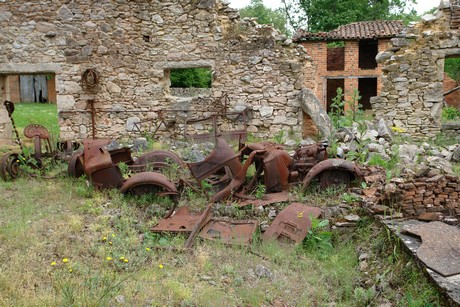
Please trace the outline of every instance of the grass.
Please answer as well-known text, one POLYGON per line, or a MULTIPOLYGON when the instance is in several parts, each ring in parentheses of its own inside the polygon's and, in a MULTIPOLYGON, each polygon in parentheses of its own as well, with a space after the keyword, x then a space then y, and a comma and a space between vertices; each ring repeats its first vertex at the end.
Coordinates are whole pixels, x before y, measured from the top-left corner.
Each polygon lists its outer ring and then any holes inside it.
MULTIPOLYGON (((21 178, 14 182, 0 182, 0 291, 0 306, 30 306, 49 305, 80 306, 113 305, 122 300, 128 305, 235 306, 281 305, 322 306, 330 304, 341 306, 363 306, 367 304, 388 301, 398 306, 407 306, 406 301, 421 303, 410 306, 420 306, 430 303, 439 304, 440 298, 411 262, 398 252, 394 258, 394 244, 385 232, 369 221, 363 223, 357 230, 344 235, 334 232, 332 240, 333 248, 326 252, 312 248, 282 246, 272 243, 261 243, 257 235, 251 247, 226 246, 218 242, 198 241, 191 252, 182 251, 185 236, 156 234, 149 231, 150 226, 160 217, 150 207, 162 204, 155 200, 125 198, 117 191, 96 192, 87 186, 86 181, 62 177, 51 180, 21 178), (372 256, 372 267, 366 274, 358 269, 358 250, 367 249, 372 256), (388 285, 383 292, 370 290, 378 279, 374 276, 385 273, 383 278, 388 285), (265 276, 257 276, 259 268, 265 268, 270 273, 265 276)), ((340 191, 329 191, 317 194, 313 189, 299 196, 306 202, 329 201, 328 206, 335 200, 341 202, 340 191)), ((190 195, 182 201, 181 205, 194 201, 200 202, 201 195, 190 195)), ((292 198, 300 193, 294 190, 292 198)))
POLYGON ((20 138, 24 138, 23 131, 26 126, 30 124, 39 124, 47 128, 51 136, 52 140, 57 140, 59 137, 59 128, 57 118, 58 118, 57 111, 57 104, 27 103, 21 103, 19 104, 15 104, 15 110, 13 113, 13 118, 20 134, 20 138))

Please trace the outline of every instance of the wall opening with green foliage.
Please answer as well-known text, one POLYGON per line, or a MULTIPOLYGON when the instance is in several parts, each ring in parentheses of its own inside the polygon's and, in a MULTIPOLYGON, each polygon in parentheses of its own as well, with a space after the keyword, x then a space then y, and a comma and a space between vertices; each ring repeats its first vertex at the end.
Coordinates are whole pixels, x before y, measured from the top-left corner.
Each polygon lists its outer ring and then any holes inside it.
POLYGON ((171 69, 170 73, 171 88, 211 88, 212 82, 212 73, 211 68, 202 67, 204 68, 193 68, 171 69))

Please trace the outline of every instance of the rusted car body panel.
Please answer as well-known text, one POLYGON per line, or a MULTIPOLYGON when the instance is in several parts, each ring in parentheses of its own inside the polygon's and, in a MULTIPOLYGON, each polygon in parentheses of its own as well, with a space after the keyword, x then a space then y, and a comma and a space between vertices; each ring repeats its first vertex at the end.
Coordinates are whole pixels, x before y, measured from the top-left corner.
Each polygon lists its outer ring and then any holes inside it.
POLYGON ((223 243, 228 244, 248 245, 252 242, 252 237, 256 230, 258 223, 254 220, 249 220, 241 221, 222 219, 214 219, 212 216, 212 205, 208 205, 204 212, 200 213, 192 213, 188 207, 179 207, 170 217, 160 220, 157 225, 150 229, 154 232, 158 232, 191 233, 184 244, 185 248, 189 248, 193 246, 194 239, 198 236, 205 239, 213 240, 217 240, 223 243))
POLYGON ((241 220, 237 221, 231 220, 219 220, 213 219, 204 226, 199 235, 200 237, 211 240, 216 240, 223 243, 228 244, 246 245, 250 245, 252 241, 252 238, 256 230, 258 225, 257 221, 253 220, 241 220))
POLYGON ((242 166, 239 160, 239 154, 236 154, 232 148, 228 144, 225 140, 221 138, 217 138, 216 142, 216 146, 212 153, 206 157, 203 161, 195 163, 189 163, 187 164, 194 178, 199 182, 213 174, 224 169, 226 167, 228 168, 232 176, 235 176, 240 170, 242 166))
POLYGON ((186 232, 191 232, 201 216, 201 213, 192 213, 188 207, 179 207, 170 217, 160 220, 157 225, 151 228, 151 232, 175 232, 179 233, 186 232))
POLYGON ((322 211, 320 208, 316 207, 307 206, 300 203, 292 203, 280 212, 273 221, 267 230, 263 233, 262 238, 264 240, 275 240, 286 243, 300 243, 305 237, 311 227, 311 218, 317 218, 321 215, 322 211))
POLYGON ((313 179, 319 175, 320 175, 326 171, 331 172, 333 177, 333 172, 345 172, 351 176, 359 179, 363 177, 362 173, 358 166, 353 162, 341 159, 328 159, 318 163, 309 170, 303 181, 303 186, 306 187, 310 184, 313 179))

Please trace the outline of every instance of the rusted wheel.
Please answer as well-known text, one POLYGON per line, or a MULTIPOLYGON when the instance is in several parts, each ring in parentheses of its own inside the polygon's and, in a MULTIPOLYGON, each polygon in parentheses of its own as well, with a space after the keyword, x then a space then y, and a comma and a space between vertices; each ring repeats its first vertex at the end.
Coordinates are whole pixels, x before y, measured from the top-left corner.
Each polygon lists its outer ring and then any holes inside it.
POLYGON ((73 177, 78 178, 84 175, 84 168, 82 163, 80 157, 83 156, 83 152, 76 152, 71 156, 68 167, 68 174, 73 177))
POLYGON ((169 197, 172 201, 173 205, 168 212, 165 217, 169 217, 173 212, 179 200, 179 195, 175 185, 165 176, 162 174, 154 172, 145 172, 136 174, 124 182, 121 188, 121 192, 124 194, 131 194, 139 196, 146 195, 155 195, 163 197, 169 197))
POLYGON ((322 188, 345 186, 347 189, 350 185, 350 176, 348 172, 343 170, 335 169, 331 170, 326 170, 322 172, 319 179, 320 179, 320 184, 322 188))
POLYGON ((19 155, 15 153, 6 153, 1 157, 0 162, 0 177, 5 181, 13 180, 17 178, 18 177, 19 169, 19 162, 20 164, 19 158, 18 160, 19 155))

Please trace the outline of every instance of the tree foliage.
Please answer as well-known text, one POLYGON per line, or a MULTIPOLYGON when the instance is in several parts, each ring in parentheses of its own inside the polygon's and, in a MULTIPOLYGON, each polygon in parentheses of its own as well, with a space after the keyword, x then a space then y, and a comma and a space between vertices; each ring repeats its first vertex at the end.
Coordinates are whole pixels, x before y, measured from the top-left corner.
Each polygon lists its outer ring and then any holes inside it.
POLYGON ((273 24, 274 27, 284 34, 288 34, 288 31, 286 27, 287 21, 286 15, 284 9, 271 9, 265 6, 264 5, 262 0, 251 0, 250 4, 244 8, 240 9, 240 16, 244 18, 245 17, 256 17, 259 24, 273 24))
POLYGON ((171 69, 170 74, 171 87, 176 88, 211 88, 211 70, 208 68, 187 68, 185 69, 171 69))
POLYGON ((380 20, 393 20, 400 19, 408 21, 414 20, 417 16, 415 10, 410 8, 410 4, 415 3, 415 0, 282 0, 286 14, 291 25, 295 29, 302 27, 311 32, 328 31, 334 30, 341 25, 359 21, 380 20))

